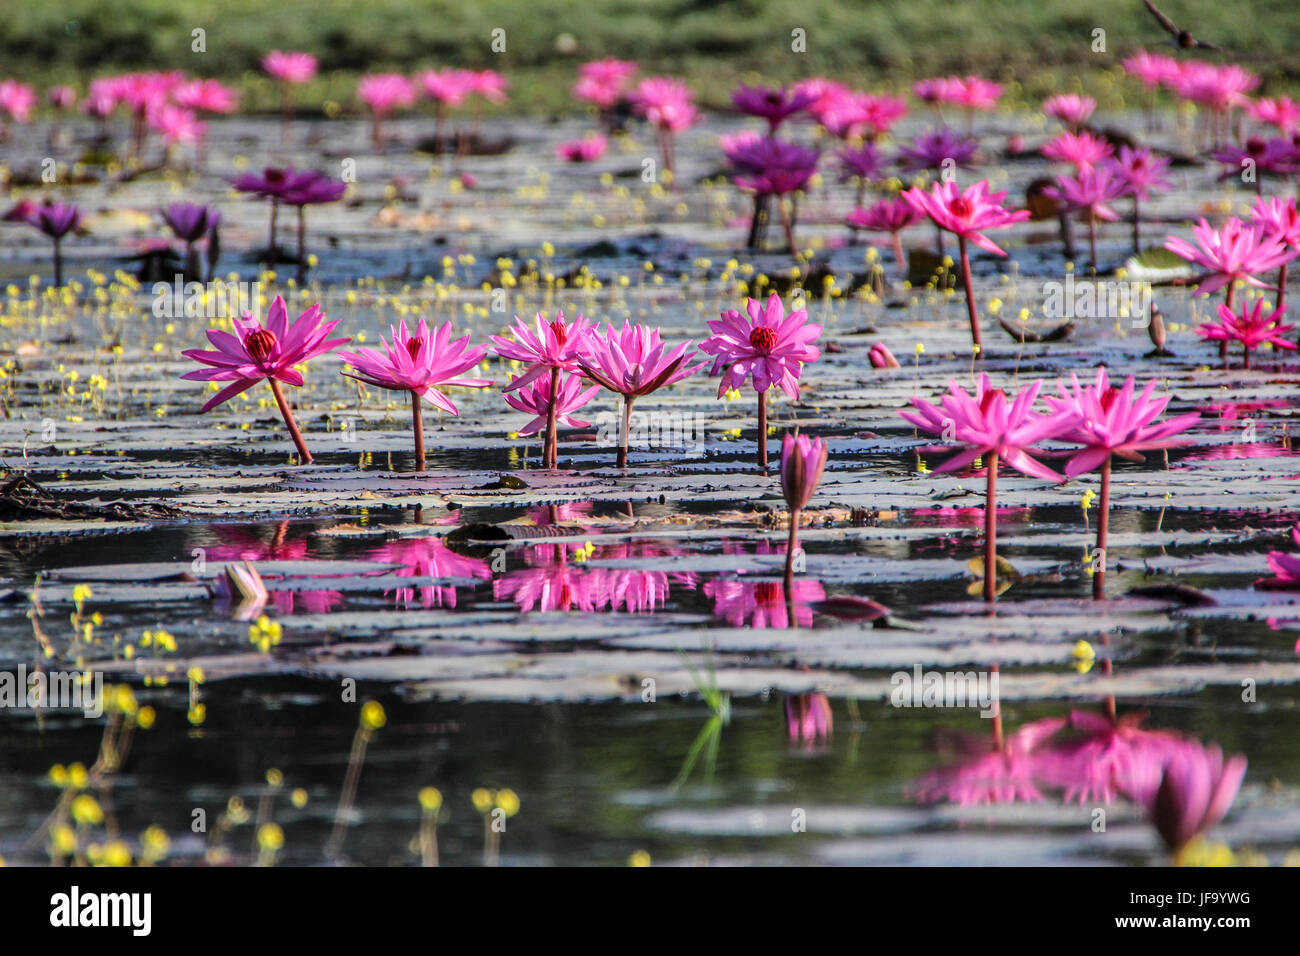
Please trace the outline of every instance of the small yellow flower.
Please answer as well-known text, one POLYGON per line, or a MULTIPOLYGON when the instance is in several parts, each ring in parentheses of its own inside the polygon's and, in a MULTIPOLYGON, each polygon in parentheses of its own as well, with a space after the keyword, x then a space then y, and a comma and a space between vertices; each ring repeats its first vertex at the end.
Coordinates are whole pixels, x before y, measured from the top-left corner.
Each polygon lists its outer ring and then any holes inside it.
POLYGON ((496 793, 495 800, 496 806, 502 810, 507 817, 511 817, 518 813, 520 806, 520 800, 513 790, 508 789, 504 789, 496 793))
POLYGON ((307 791, 303 788, 296 788, 291 794, 290 799, 293 806, 298 809, 302 809, 308 803, 309 797, 307 791))
POLYGON ((632 867, 649 867, 651 864, 651 858, 649 853, 644 850, 636 850, 628 857, 628 865, 632 867))
POLYGON ((128 867, 133 859, 129 846, 123 840, 114 840, 104 845, 102 853, 102 864, 109 867, 128 867))
POLYGON ((156 825, 152 825, 141 835, 142 858, 149 862, 156 862, 166 857, 170 847, 170 841, 164 830, 156 825))
POLYGON ((51 839, 53 850, 56 855, 65 856, 75 854, 77 847, 77 837, 73 828, 65 823, 60 823, 51 829, 51 839))
POLYGON ((1080 673, 1087 673, 1095 663, 1096 657, 1095 651, 1091 644, 1084 640, 1079 640, 1073 647, 1071 654, 1075 662, 1075 668, 1080 673))
POLYGON ((424 811, 429 814, 437 814, 441 808, 443 800, 441 792, 436 788, 428 785, 420 790, 418 796, 419 803, 424 811))
POLYGON ((495 802, 495 796, 493 792, 485 788, 476 788, 471 795, 471 801, 475 809, 481 814, 485 814, 491 810, 495 802))
POLYGON ((104 816, 102 809, 96 800, 88 794, 81 794, 72 801, 71 810, 73 818, 80 825, 97 825, 103 822, 104 816))
POLYGON ((368 730, 377 730, 383 728, 386 724, 386 715, 382 705, 375 701, 367 701, 361 708, 361 726, 368 730))
POLYGON ((282 849, 284 844, 284 835, 282 829, 278 824, 272 822, 261 825, 257 832, 257 839, 260 848, 264 851, 275 853, 282 849))
POLYGON ((155 710, 151 705, 140 708, 136 716, 137 725, 142 729, 147 730, 152 728, 156 721, 156 714, 155 710))

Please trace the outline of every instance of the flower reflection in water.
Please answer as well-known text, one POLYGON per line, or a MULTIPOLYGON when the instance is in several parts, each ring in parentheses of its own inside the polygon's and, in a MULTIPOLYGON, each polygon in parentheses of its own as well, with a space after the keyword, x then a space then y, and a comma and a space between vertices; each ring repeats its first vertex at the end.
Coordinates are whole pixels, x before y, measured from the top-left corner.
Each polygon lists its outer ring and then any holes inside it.
POLYGON ((1040 802, 1045 799, 1038 787, 1040 748, 1066 724, 1066 718, 1046 718, 1028 724, 1006 738, 1002 745, 998 746, 995 733, 989 741, 972 744, 976 751, 965 760, 924 773, 909 791, 917 801, 924 803, 948 801, 964 806, 1019 802, 1040 802))
MULTIPOLYGON (((269 541, 257 530, 246 526, 214 525, 213 530, 223 542, 205 550, 205 560, 212 561, 248 562, 287 561, 311 562, 307 537, 290 537, 290 521, 281 521, 276 524, 269 541)), ((344 600, 341 591, 326 589, 294 590, 271 590, 270 602, 280 614, 304 613, 313 614, 328 613, 340 607, 344 600)), ((288 578, 267 573, 258 567, 263 579, 271 582, 288 580, 288 578)), ((318 576, 305 574, 298 577, 314 578, 318 576)))
POLYGON ((791 743, 801 745, 803 750, 822 752, 829 750, 829 741, 833 727, 833 715, 829 699, 820 692, 785 696, 784 711, 788 737, 791 743))
MULTIPOLYGON (((780 580, 751 580, 743 577, 746 571, 736 571, 734 577, 720 577, 704 582, 703 594, 714 601, 714 615, 724 619, 730 627, 776 628, 811 627, 813 619, 813 605, 826 599, 825 590, 819 580, 804 578, 794 579, 789 592, 780 580)), ((755 545, 752 553, 760 556, 785 554, 785 544, 763 540, 755 545)), ((745 544, 731 541, 722 541, 724 555, 746 555, 745 544)))
MULTIPOLYGON (((375 561, 403 565, 394 573, 399 577, 480 579, 487 580, 491 578, 491 571, 486 561, 457 554, 448 547, 440 535, 425 538, 400 540, 388 543, 370 552, 368 556, 375 561)), ((455 608, 457 604, 456 585, 426 583, 421 585, 396 589, 396 602, 403 607, 410 607, 418 595, 419 603, 426 609, 437 607, 455 608)))
POLYGON ((667 602, 671 586, 695 589, 698 578, 694 572, 668 572, 635 568, 588 567, 589 562, 637 560, 667 558, 683 554, 684 550, 654 542, 633 541, 618 545, 597 546, 572 543, 534 545, 524 549, 524 559, 528 567, 510 572, 493 582, 496 600, 511 600, 523 611, 624 611, 628 613, 649 613, 661 609, 667 602))

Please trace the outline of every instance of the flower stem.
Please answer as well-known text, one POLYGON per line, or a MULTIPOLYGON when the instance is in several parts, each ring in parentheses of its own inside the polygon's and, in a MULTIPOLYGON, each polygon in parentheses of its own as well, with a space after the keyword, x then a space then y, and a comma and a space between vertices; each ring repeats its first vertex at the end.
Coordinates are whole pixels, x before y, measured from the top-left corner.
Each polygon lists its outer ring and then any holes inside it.
POLYGON ((767 429, 767 391, 758 393, 758 419, 757 450, 759 467, 765 472, 768 466, 767 429))
POLYGON ((53 242, 54 247, 53 252, 54 283, 55 287, 61 287, 63 283, 62 278, 63 271, 62 264, 61 239, 55 238, 53 242))
POLYGON ((997 575, 996 530, 996 491, 998 460, 997 452, 987 455, 987 470, 985 516, 984 591, 984 598, 986 602, 992 603, 996 601, 997 591, 996 581, 997 575))
POLYGON ((1283 262, 1279 270, 1277 289, 1277 299, 1276 308, 1279 310, 1285 307, 1285 295, 1288 270, 1288 263, 1283 262))
POLYGON ((963 283, 964 283, 973 345, 982 357, 983 352, 978 315, 977 314, 969 260, 967 241, 965 236, 958 236, 962 269, 963 283))
POLYGON ((311 464, 313 459, 305 444, 304 440, 287 401, 280 382, 272 377, 267 379, 285 423, 290 432, 291 437, 298 451, 302 464, 311 464))
POLYGON ((1105 570, 1107 562, 1107 549, 1109 506, 1111 477, 1111 460, 1108 456, 1100 467, 1101 484, 1100 488, 1096 554, 1094 559, 1097 563, 1094 568, 1093 583, 1093 600, 1105 599, 1105 570))
POLYGON ((617 458, 617 468, 627 468, 630 424, 630 417, 633 398, 629 395, 624 395, 622 428, 620 434, 620 445, 617 458))
POLYGON ((426 470, 426 457, 425 452, 421 393, 415 390, 411 390, 412 414, 412 420, 415 448, 415 471, 422 471, 426 470))
POLYGON ((550 385, 550 398, 547 411, 546 436, 543 457, 543 467, 550 468, 557 467, 558 454, 557 413, 560 386, 559 382, 560 368, 551 368, 550 385))
POLYGON ((300 286, 304 284, 306 279, 305 234, 305 205, 298 205, 297 216, 297 281, 300 286))
MULTIPOLYGON (((1230 279, 1225 288, 1225 305, 1230 311, 1233 307, 1234 289, 1234 282, 1230 279)), ((1226 365, 1228 357, 1228 342, 1226 338, 1220 342, 1220 358, 1226 365)))
MULTIPOLYGON (((785 591, 788 599, 793 600, 794 570, 794 564, 795 556, 799 548, 798 541, 798 530, 801 518, 801 509, 794 508, 790 510, 789 525, 789 530, 784 575, 785 591)), ((793 610, 790 617, 793 624, 793 610)))
POLYGON ((1134 255, 1140 254, 1140 210, 1139 201, 1136 195, 1133 198, 1133 222, 1132 226, 1133 248, 1134 255))
POLYGON ((1090 259, 1091 269, 1094 277, 1097 273, 1096 228, 1096 218, 1095 211, 1090 208, 1088 221, 1089 235, 1090 259))
POLYGON ((798 253, 793 230, 793 217, 784 197, 777 195, 776 199, 785 236, 791 257, 797 257, 798 253))
POLYGON ((892 235, 892 242, 895 259, 901 274, 906 275, 906 262, 904 254, 900 232, 895 231, 892 235))
POLYGON ((273 269, 277 261, 276 246, 277 218, 278 210, 278 200, 272 197, 271 206, 269 232, 268 263, 273 269))

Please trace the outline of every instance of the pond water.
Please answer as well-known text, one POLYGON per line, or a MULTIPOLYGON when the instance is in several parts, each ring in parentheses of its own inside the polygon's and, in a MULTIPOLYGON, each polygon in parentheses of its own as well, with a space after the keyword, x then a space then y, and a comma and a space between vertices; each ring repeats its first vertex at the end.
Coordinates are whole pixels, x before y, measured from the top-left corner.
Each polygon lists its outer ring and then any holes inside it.
MULTIPOLYGON (((1201 411, 1186 445, 1115 469, 1105 601, 1090 600, 1097 511, 1081 502, 1095 474, 1061 486, 1008 473, 999 481, 998 548, 1017 576, 991 611, 978 601, 984 482, 975 472, 934 473, 945 456, 896 414, 912 395, 930 397, 974 372, 961 297, 901 284, 886 249, 849 244, 840 222, 853 188, 826 181, 801 206, 801 234, 841 279, 886 262, 884 295, 804 299, 822 332, 823 358, 805 370, 803 401, 773 403, 771 443, 794 426, 830 440, 830 462, 799 533, 804 556, 790 589, 783 576, 788 516, 775 475, 758 472, 753 394, 721 401, 703 373, 640 402, 650 436, 618 470, 609 434, 618 407, 603 394, 582 412, 591 425, 561 431, 559 469, 548 473, 497 389, 455 392, 460 417, 427 414, 428 471, 414 472, 406 407, 316 361, 292 401, 317 461, 300 467, 264 388, 202 416, 203 387, 179 378, 209 319, 155 314, 150 290, 111 273, 152 230, 139 219, 175 192, 223 206, 230 269, 301 308, 321 300, 344 334, 375 340, 397 318, 453 319, 479 343, 509 322, 480 285, 504 268, 538 272, 508 295, 508 314, 555 310, 662 325, 666 340, 699 339, 719 309, 737 306, 736 281, 790 269, 789 257, 741 253, 745 198, 708 178, 719 160, 711 137, 738 124, 723 117, 683 142, 680 190, 641 191, 636 139, 591 170, 547 159, 572 125, 501 124, 518 142, 505 156, 463 158, 478 188, 450 189, 450 167, 407 149, 419 126, 395 124, 398 146, 381 156, 364 153, 362 127, 295 125, 306 155, 276 154, 272 122, 214 122, 207 171, 79 189, 93 233, 67 250, 78 290, 65 300, 27 283, 46 250, 17 244, 0 263, 9 282, 0 337, 3 466, 42 488, 49 513, 0 512, 0 670, 80 665, 124 686, 155 719, 132 734, 126 764, 94 783, 109 816, 82 835, 100 844, 117 834, 143 854, 147 827, 166 831, 172 863, 255 861, 259 823, 282 826, 281 863, 417 864, 429 857, 421 788, 439 789, 438 858, 444 864, 716 863, 1153 865, 1169 857, 1140 807, 1118 795, 1078 790, 1076 779, 988 761, 992 743, 1076 714, 1052 744, 1066 752, 1096 714, 1183 736, 1250 760, 1242 792, 1213 837, 1247 859, 1283 863, 1300 845, 1300 592, 1255 588, 1300 515, 1292 440, 1300 362, 1266 351, 1251 370, 1221 369, 1216 350, 1188 330, 1210 307, 1181 288, 1157 287, 1174 357, 1152 358, 1146 332, 1120 317, 1081 321, 1069 341, 1016 343, 990 319, 1041 310, 1045 284, 1067 274, 1052 231, 1034 224, 1012 233, 1009 260, 975 259, 988 351, 978 366, 1009 387, 1107 364, 1112 378, 1158 379, 1174 413, 1201 411), (364 160, 350 201, 312 211, 309 237, 321 260, 306 289, 257 270, 265 208, 229 197, 221 177, 282 158, 323 168, 355 154, 364 160), (999 718, 970 707, 894 707, 890 690, 913 670, 998 675, 999 718), (253 562, 271 594, 251 608, 213 593, 233 562, 253 562), (866 349, 886 341, 903 368, 872 369, 866 349), (360 703, 382 704, 384 724, 358 736, 360 703), (491 829, 493 803, 510 812, 503 834, 491 829), (580 265, 598 282, 555 283, 580 265)), ((48 820, 62 806, 51 768, 93 764, 114 718, 0 708, 0 853, 9 863, 49 860, 48 820)), ((1196 167, 1149 210, 1151 234, 1245 198, 1196 167)), ((980 170, 1017 197, 1046 164, 1021 161, 980 170)), ((1100 252, 1111 267, 1128 255, 1126 224, 1105 228, 1100 252)), ((1015 119, 1002 116, 978 131, 991 152, 1015 119)), ((486 376, 505 383, 510 368, 494 357, 486 376)))

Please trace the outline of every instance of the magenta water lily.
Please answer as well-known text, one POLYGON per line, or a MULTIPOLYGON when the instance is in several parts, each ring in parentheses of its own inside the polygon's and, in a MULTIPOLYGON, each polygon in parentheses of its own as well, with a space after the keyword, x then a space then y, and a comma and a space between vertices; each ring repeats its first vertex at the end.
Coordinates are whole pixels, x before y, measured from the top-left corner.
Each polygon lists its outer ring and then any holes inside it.
POLYGON ((207 336, 214 350, 189 349, 183 355, 208 367, 184 373, 181 378, 201 381, 230 382, 204 404, 201 411, 205 412, 229 400, 264 380, 268 383, 303 464, 310 464, 312 460, 280 383, 301 387, 304 383, 303 375, 295 367, 348 342, 349 338, 328 338, 339 320, 327 321, 320 305, 313 305, 290 323, 284 298, 278 296, 271 302, 265 326, 249 313, 233 320, 235 332, 209 328, 207 336))
POLYGON ((715 357, 710 375, 722 375, 718 391, 719 397, 750 382, 758 396, 758 464, 761 469, 767 468, 767 395, 770 388, 777 386, 793 400, 799 399, 799 381, 804 365, 817 360, 822 352, 813 343, 821 333, 822 326, 809 322, 806 309, 793 310, 787 315, 780 296, 773 292, 765 304, 753 299, 747 299, 745 314, 733 309, 722 313, 719 319, 708 323, 713 334, 701 343, 700 351, 715 357))
POLYGON ((354 352, 340 351, 339 356, 350 364, 355 371, 343 373, 375 387, 410 392, 416 471, 424 471, 426 462, 422 407, 422 399, 453 415, 459 414, 456 405, 441 389, 451 387, 483 388, 493 384, 490 379, 466 377, 465 373, 476 367, 486 354, 486 346, 471 347, 468 335, 454 340, 452 323, 446 322, 431 329, 425 319, 421 319, 413 335, 404 321, 391 328, 392 343, 381 338, 382 349, 362 348, 354 352))

